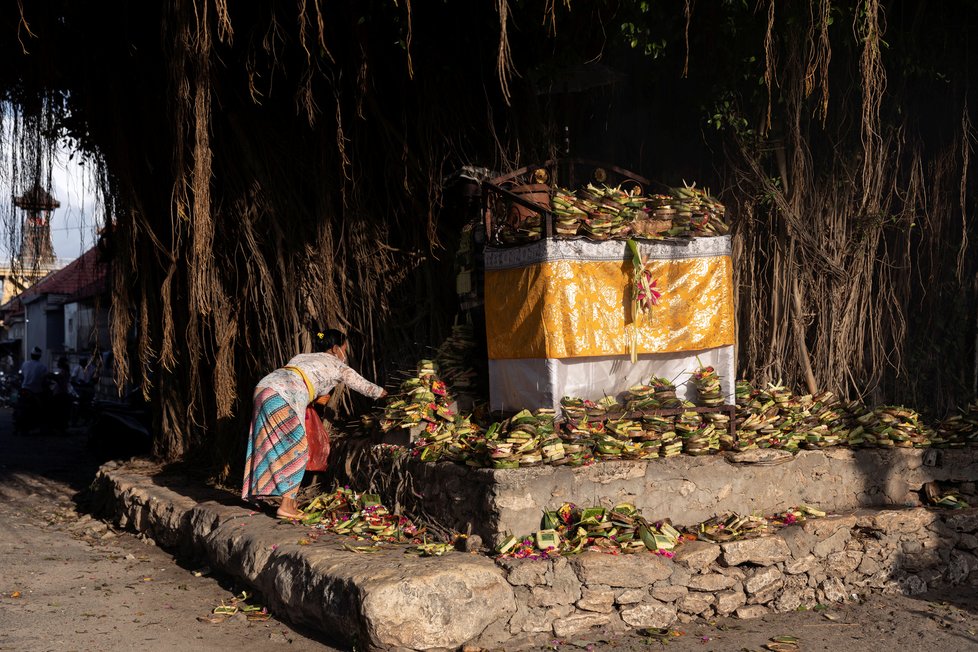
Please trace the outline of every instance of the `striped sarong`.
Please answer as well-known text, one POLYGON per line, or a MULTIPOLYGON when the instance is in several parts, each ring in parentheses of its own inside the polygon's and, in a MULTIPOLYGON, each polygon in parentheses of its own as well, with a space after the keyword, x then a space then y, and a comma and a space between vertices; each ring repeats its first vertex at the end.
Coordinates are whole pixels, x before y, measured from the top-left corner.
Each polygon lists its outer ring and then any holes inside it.
POLYGON ((293 496, 301 481, 308 461, 308 447, 303 419, 299 418, 292 406, 274 389, 264 388, 255 392, 254 408, 248 445, 242 495, 244 499, 263 496, 293 496))

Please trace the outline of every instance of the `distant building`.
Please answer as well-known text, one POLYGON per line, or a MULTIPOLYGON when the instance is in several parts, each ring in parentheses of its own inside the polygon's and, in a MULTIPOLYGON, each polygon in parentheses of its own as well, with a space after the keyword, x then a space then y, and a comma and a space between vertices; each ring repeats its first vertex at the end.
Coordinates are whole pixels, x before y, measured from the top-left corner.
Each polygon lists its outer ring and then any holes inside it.
POLYGON ((52 212, 60 206, 60 202, 36 183, 19 197, 13 197, 14 206, 24 212, 21 242, 18 250, 11 260, 0 265, 0 305, 5 304, 18 294, 23 292, 36 282, 61 267, 54 254, 50 231, 50 221, 52 212))
POLYGON ((44 352, 43 360, 50 368, 60 355, 73 355, 83 359, 94 351, 108 350, 108 300, 107 291, 108 265, 99 260, 97 248, 93 247, 63 268, 50 273, 26 290, 0 306, 0 324, 3 334, 0 345, 8 347, 18 362, 26 359, 26 352, 38 345, 44 352))

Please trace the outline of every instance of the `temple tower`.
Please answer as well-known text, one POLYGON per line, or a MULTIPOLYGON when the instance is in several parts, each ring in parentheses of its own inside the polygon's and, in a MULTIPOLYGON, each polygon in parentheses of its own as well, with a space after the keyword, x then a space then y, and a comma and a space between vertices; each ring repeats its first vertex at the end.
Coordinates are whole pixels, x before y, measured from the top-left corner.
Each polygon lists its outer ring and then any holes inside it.
POLYGON ((49 192, 41 188, 36 182, 33 187, 14 199, 15 206, 25 211, 26 215, 23 230, 23 237, 17 258, 24 273, 40 268, 49 269, 55 263, 55 259, 50 230, 51 213, 61 205, 49 192))

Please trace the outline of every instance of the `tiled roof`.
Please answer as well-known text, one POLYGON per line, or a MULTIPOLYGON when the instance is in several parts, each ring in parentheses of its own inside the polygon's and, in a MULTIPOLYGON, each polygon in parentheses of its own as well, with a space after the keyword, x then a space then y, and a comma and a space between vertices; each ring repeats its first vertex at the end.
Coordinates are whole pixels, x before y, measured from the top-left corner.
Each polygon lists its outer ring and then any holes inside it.
POLYGON ((96 247, 92 247, 78 258, 59 270, 50 273, 12 300, 5 307, 17 313, 15 305, 29 303, 36 298, 51 294, 64 295, 74 300, 81 299, 96 295, 104 289, 107 276, 107 264, 98 261, 98 252, 96 247))

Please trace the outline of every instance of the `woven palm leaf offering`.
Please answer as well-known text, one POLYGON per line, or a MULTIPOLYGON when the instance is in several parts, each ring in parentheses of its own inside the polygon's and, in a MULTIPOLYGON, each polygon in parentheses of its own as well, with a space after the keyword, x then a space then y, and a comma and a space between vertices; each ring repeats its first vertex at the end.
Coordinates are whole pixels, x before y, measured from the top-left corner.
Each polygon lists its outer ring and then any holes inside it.
POLYGON ((874 412, 861 402, 853 399, 845 405, 844 411, 850 428, 847 439, 848 445, 853 448, 869 446, 875 446, 877 440, 876 436, 872 431, 879 422, 874 412))
POLYGON ((919 414, 914 410, 901 406, 879 406, 873 410, 878 422, 872 429, 873 433, 877 438, 877 446, 908 448, 913 447, 925 447, 930 445, 929 429, 925 429, 921 424, 919 414))
POLYGON ((587 406, 585 401, 579 398, 564 396, 560 402, 562 412, 565 420, 570 421, 574 421, 587 418, 587 406))
MULTIPOLYGON (((642 437, 643 445, 643 449, 655 447, 657 451, 655 457, 661 456, 661 448, 666 437, 669 441, 676 439, 676 435, 674 429, 674 418, 666 415, 654 415, 650 414, 642 417, 640 421, 643 428, 644 433, 642 437)), ((653 458, 651 451, 643 456, 653 458)))
POLYGON ((367 493, 358 493, 346 488, 340 488, 333 492, 322 494, 313 498, 300 509, 304 515, 301 523, 337 534, 351 536, 376 542, 388 542, 395 543, 416 542, 424 533, 424 527, 420 528, 402 515, 391 513, 382 503, 378 495, 367 493))
POLYGON ((671 551, 687 538, 667 520, 653 523, 644 518, 634 504, 620 503, 611 508, 597 506, 591 507, 580 507, 571 503, 564 503, 557 510, 545 510, 541 522, 541 529, 532 535, 522 537, 508 536, 495 548, 498 555, 511 557, 537 559, 544 559, 561 555, 571 555, 586 551, 604 552, 611 554, 626 554, 650 552, 666 556, 672 556, 671 551))
POLYGON ((804 505, 767 516, 755 515, 745 515, 729 512, 717 515, 699 524, 682 529, 688 537, 719 543, 767 536, 786 526, 803 522, 810 518, 820 518, 826 516, 826 512, 804 505))
POLYGON ((734 448, 739 451, 757 448, 756 439, 757 432, 762 426, 764 422, 759 412, 755 406, 755 397, 757 393, 753 386, 746 380, 738 380, 735 386, 735 392, 737 408, 735 426, 736 436, 734 448))
POLYGON ((563 460, 565 452, 557 434, 552 410, 539 409, 534 413, 527 410, 522 410, 500 424, 493 440, 488 442, 487 446, 493 467, 499 469, 535 466, 542 464, 545 460, 552 464, 563 460))
POLYGON ((380 428, 385 431, 395 428, 412 428, 423 424, 438 423, 442 421, 453 421, 455 416, 448 406, 453 402, 448 389, 438 376, 438 366, 431 360, 421 360, 414 375, 405 378, 401 383, 397 392, 392 393, 387 397, 380 420, 380 428))
MULTIPOLYGON (((702 365, 694 372, 692 378, 697 397, 697 404, 704 407, 715 407, 723 404, 724 400, 720 378, 714 367, 702 365)), ((721 411, 702 413, 703 420, 712 427, 711 440, 711 450, 732 450, 736 444, 734 438, 729 431, 729 415, 721 411)))
POLYGON ((722 405, 724 400, 720 378, 713 366, 700 366, 693 374, 692 378, 697 397, 697 403, 702 406, 707 407, 722 405))
POLYGON ((649 383, 653 388, 654 392, 653 395, 662 408, 671 408, 682 407, 682 401, 677 398, 675 385, 671 380, 664 378, 655 376, 650 379, 649 383))
POLYGON ((958 413, 949 416, 942 420, 931 437, 933 445, 941 447, 960 447, 978 442, 978 400, 970 404, 958 413))
POLYGON ((565 420, 558 429, 558 435, 562 443, 567 465, 576 467, 591 464, 594 460, 594 449, 595 443, 593 433, 585 416, 582 420, 575 421, 565 420))
POLYGON ((840 403, 836 396, 830 391, 823 391, 811 397, 810 404, 807 408, 809 413, 815 422, 811 423, 805 444, 805 448, 821 448, 838 445, 847 438, 848 431, 840 403))
POLYGON ((554 225, 557 235, 570 236, 577 235, 588 217, 588 208, 586 204, 577 199, 571 191, 559 187, 555 192, 552 199, 555 221, 554 225))
POLYGON ((674 221, 674 232, 670 231, 670 235, 685 235, 690 232, 696 237, 725 235, 729 233, 729 226, 724 222, 725 208, 720 202, 709 194, 708 190, 696 188, 694 184, 671 189, 673 197, 673 205, 677 211, 674 221))
MULTIPOLYGON (((676 417, 675 424, 675 430, 682 443, 682 452, 691 455, 704 455, 710 453, 710 440, 714 430, 712 426, 705 424, 700 414, 689 408, 676 417)), ((694 404, 688 401, 683 401, 683 407, 694 408, 694 404)))
POLYGON ((660 405, 654 394, 654 388, 650 385, 637 385, 629 388, 624 394, 622 398, 626 412, 641 412, 647 410, 657 409, 660 405))
MULTIPOLYGON (((652 450, 645 450, 643 443, 645 431, 640 422, 625 418, 606 422, 605 427, 606 436, 614 437, 616 446, 620 441, 621 455, 622 459, 637 459, 651 456, 652 450)), ((658 446, 655 450, 655 457, 658 457, 658 446)))

